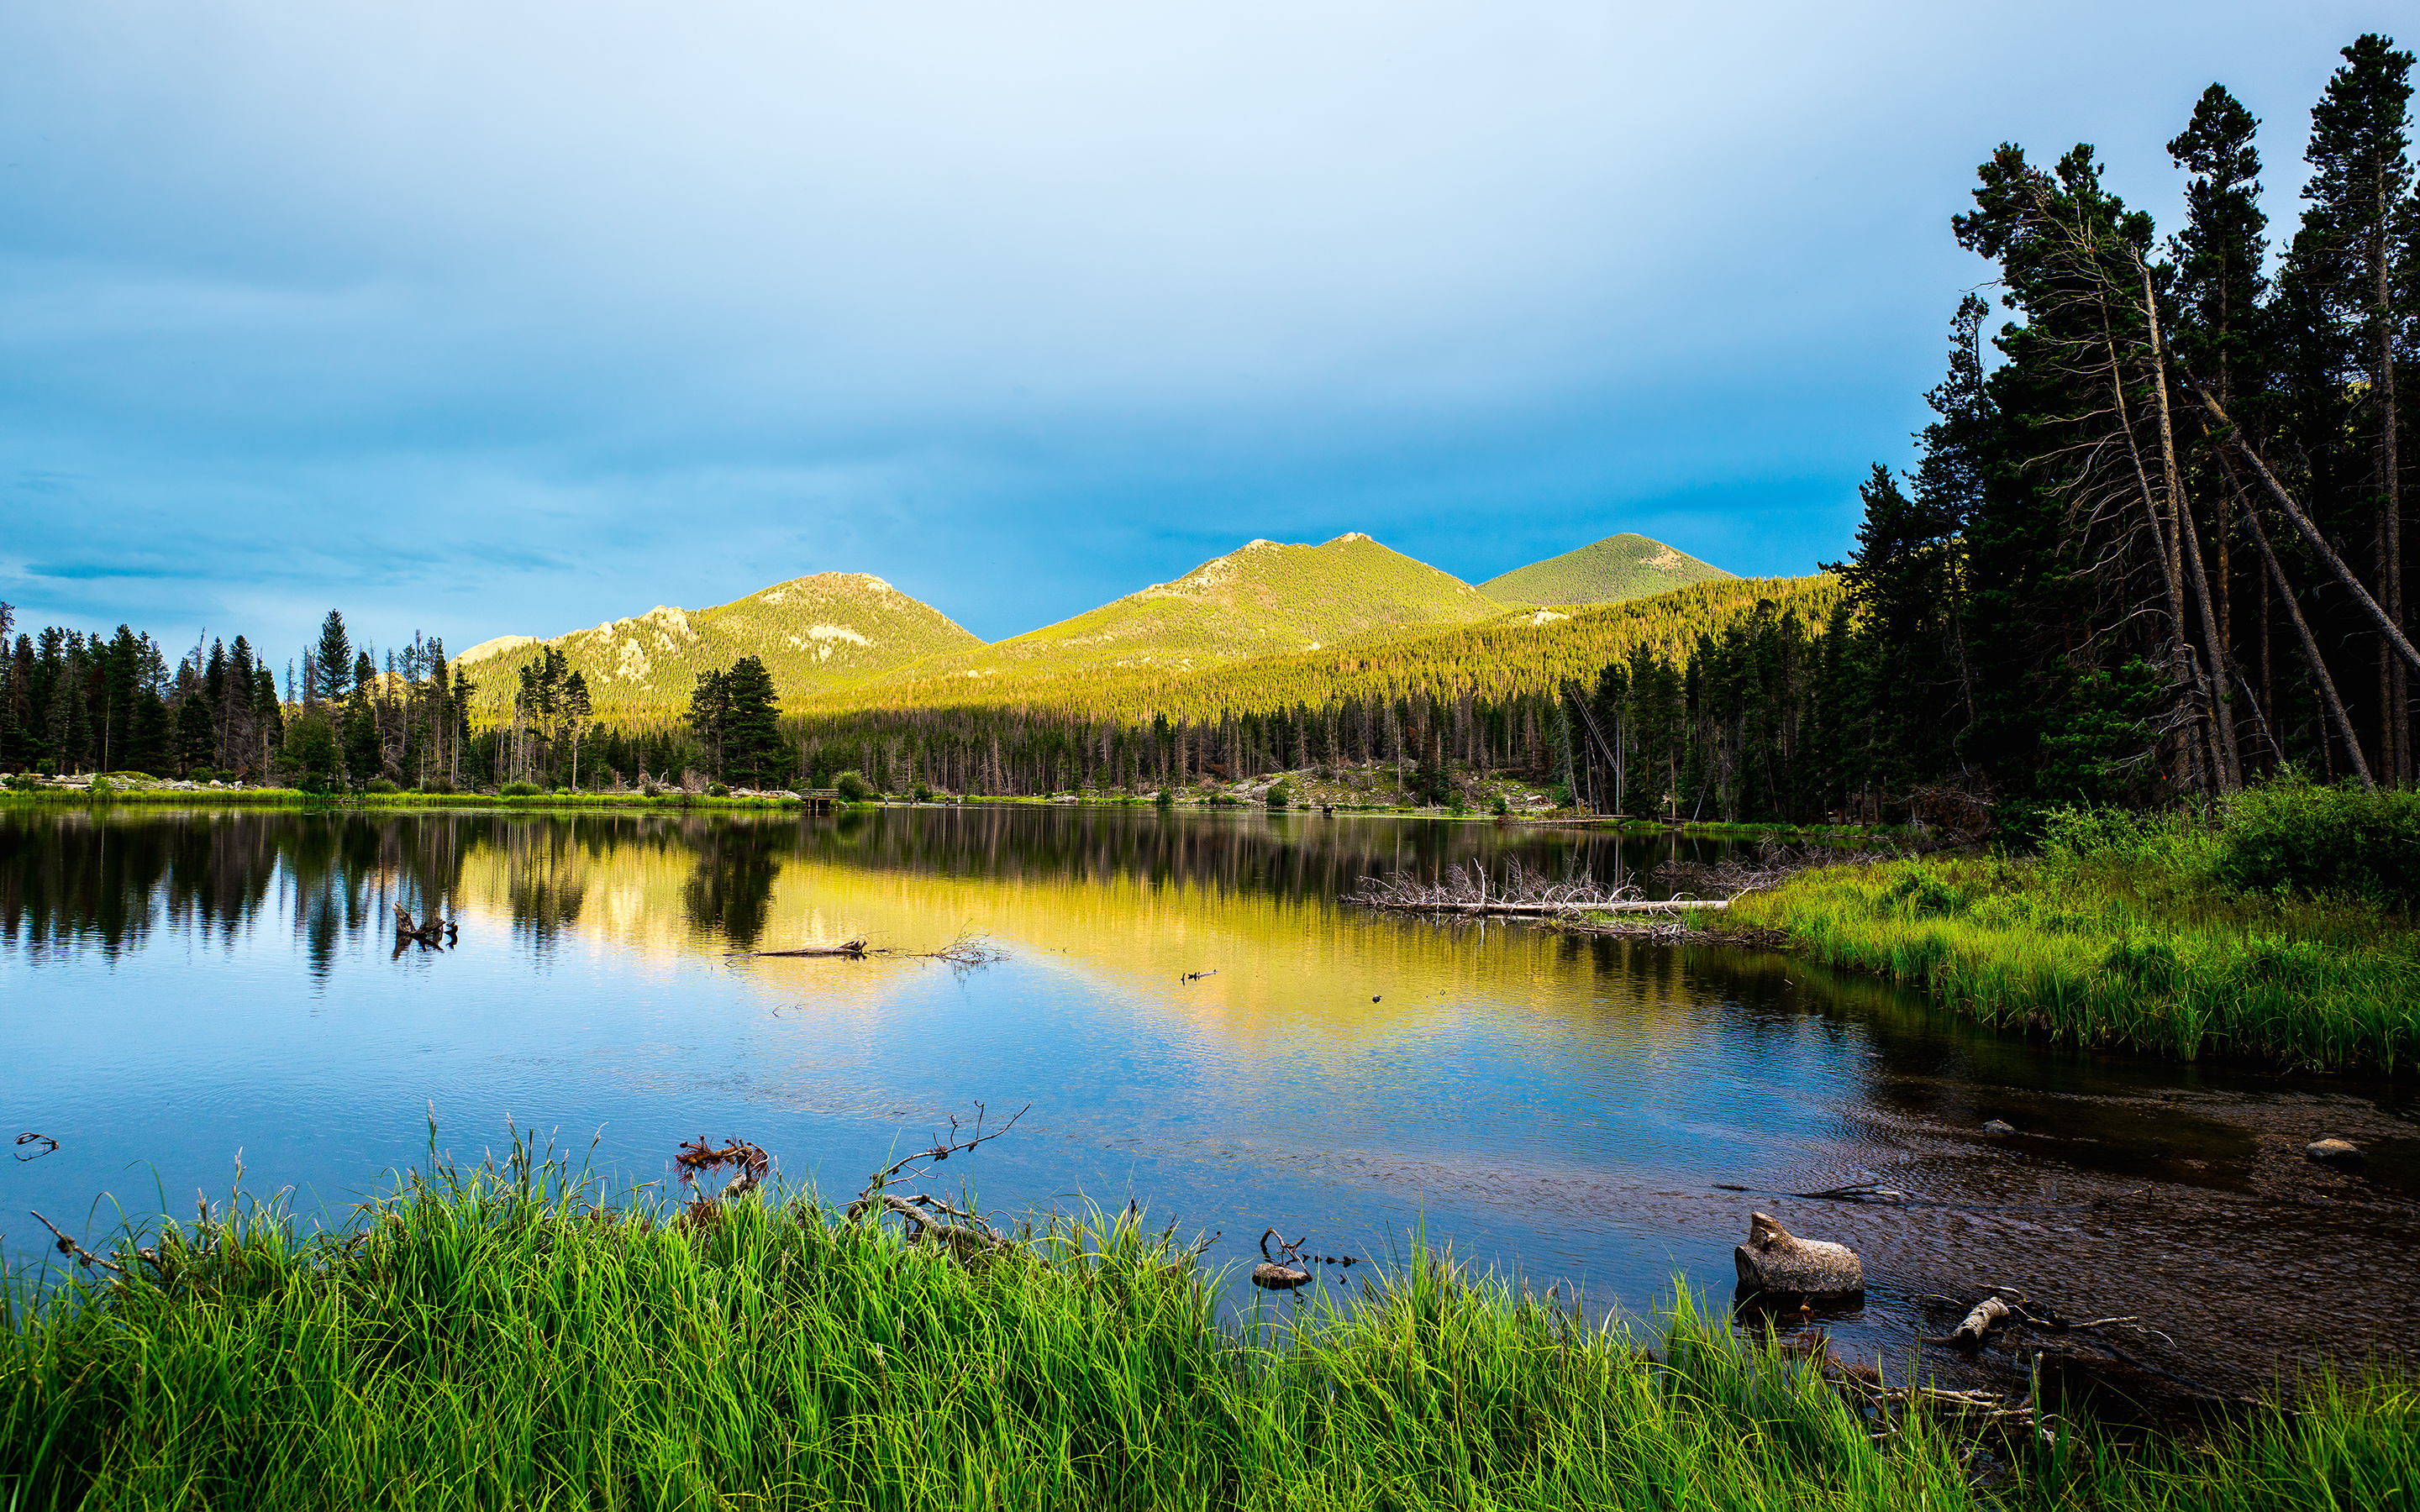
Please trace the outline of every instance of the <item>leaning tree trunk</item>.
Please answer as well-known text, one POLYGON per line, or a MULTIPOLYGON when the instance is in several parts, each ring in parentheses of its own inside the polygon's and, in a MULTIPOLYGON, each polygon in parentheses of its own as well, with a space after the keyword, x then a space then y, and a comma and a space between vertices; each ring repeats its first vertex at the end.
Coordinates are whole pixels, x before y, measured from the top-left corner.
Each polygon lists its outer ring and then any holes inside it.
POLYGON ((2227 432, 2225 441, 2251 469, 2266 492, 2273 499, 2319 559, 2327 566, 2357 606, 2369 617, 2404 664, 2420 670, 2420 653, 2326 540, 2253 446, 2246 442, 2224 409, 2192 375, 2180 367, 2180 372, 2221 430, 2227 432))
MULTIPOLYGON (((2177 457, 2167 389, 2167 376, 2156 300, 2147 266, 2142 270, 2144 308, 2149 342, 2164 484, 2174 525, 2173 546, 2180 547, 2198 602, 2205 660, 2199 676, 2208 702, 2219 779, 2223 791, 2231 792, 2242 787, 2242 768, 2231 716, 2227 713, 2226 663, 2188 500, 2177 457)), ((2185 635, 2181 620, 2177 627, 2180 640, 2185 635)), ((2176 552, 2171 550, 2172 579, 2176 552)))
POLYGON ((2257 510, 2248 499, 2242 501, 2247 528, 2261 555, 2301 641, 2306 658, 2332 721, 2335 725, 2353 767, 2366 791, 2374 791, 2375 785, 2361 750, 2358 740, 2314 638, 2300 610, 2292 588, 2257 517, 2257 510))

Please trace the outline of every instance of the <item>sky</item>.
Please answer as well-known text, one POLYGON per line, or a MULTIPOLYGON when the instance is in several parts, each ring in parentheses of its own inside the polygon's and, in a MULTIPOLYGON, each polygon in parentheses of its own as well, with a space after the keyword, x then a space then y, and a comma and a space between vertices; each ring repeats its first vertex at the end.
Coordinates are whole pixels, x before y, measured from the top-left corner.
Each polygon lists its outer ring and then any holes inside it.
POLYGON ((237 632, 292 656, 332 606, 372 640, 559 633, 670 603, 699 609, 810 571, 870 571, 991 640, 1072 615, 1259 538, 1312 542, 1357 530, 1472 582, 1623 530, 1649 534, 1740 574, 1803 574, 1851 545, 1858 483, 1873 461, 1908 466, 1958 297, 1992 275, 1947 229, 1994 145, 2099 146, 2114 189, 2174 227, 2183 181, 2162 149, 2214 78, 2260 116, 2272 217, 2291 224, 2310 108, 2346 42, 2401 8, 2322 3, 1665 6, 1498 0, 1221 4, 776 0, 350 0, 346 4, 0 0, 0 592, 24 625, 136 626, 171 647, 237 632))

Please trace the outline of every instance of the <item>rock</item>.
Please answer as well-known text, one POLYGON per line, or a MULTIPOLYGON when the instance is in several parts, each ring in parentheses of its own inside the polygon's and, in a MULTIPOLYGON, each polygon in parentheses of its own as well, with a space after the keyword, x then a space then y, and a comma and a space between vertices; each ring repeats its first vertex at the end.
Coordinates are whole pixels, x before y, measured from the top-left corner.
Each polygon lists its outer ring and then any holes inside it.
POLYGON ((1981 1127, 1981 1132, 1988 1135, 2009 1135, 2017 1132, 2014 1126, 2001 1119, 1994 1119, 1985 1121, 1981 1127))
POLYGON ((1862 1265, 1857 1257, 1843 1244, 1792 1237, 1773 1216, 1754 1212, 1747 1242, 1734 1249, 1734 1258, 1740 1285, 1768 1292, 1820 1298, 1851 1296, 1863 1291, 1862 1265))
POLYGON ((2358 1166, 2364 1163, 2365 1158, 2361 1149, 2350 1142, 2338 1137, 2328 1137, 2307 1144, 2304 1150, 2306 1157, 2320 1164, 2342 1167, 2358 1166))

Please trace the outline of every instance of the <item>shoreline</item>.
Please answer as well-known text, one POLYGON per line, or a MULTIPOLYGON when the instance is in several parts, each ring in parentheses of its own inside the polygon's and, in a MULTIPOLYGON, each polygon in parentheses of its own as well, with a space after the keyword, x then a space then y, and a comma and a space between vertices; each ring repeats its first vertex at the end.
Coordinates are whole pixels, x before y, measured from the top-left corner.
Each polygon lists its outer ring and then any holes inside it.
POLYGON ((635 1473, 687 1499, 809 1505, 931 1501, 1009 1505, 1395 1505, 1413 1488, 1456 1504, 1632 1504, 1646 1487, 1675 1508, 1763 1504, 1781 1488, 1836 1507, 2239 1504, 2341 1507, 2420 1483, 2420 1394, 2402 1374, 2344 1364, 2286 1382, 2265 1398, 2142 1406, 2077 1376, 2063 1335, 1997 1346, 2056 1358, 2062 1374, 2013 1365, 2001 1389, 1950 1391, 1830 1357, 1823 1329, 1785 1311, 1735 1315, 1681 1290, 1657 1315, 1591 1314, 1580 1299, 1536 1292, 1419 1245, 1331 1290, 1260 1292, 1242 1314, 1223 1306, 1238 1278, 1135 1215, 1098 1212, 1001 1234, 977 1219, 907 1227, 776 1191, 622 1206, 522 1146, 501 1169, 414 1171, 333 1232, 304 1233, 285 1210, 237 1197, 113 1246, 40 1295, 13 1286, 0 1360, 0 1482, 29 1501, 343 1506, 369 1490, 476 1481, 501 1504, 589 1501, 635 1473))

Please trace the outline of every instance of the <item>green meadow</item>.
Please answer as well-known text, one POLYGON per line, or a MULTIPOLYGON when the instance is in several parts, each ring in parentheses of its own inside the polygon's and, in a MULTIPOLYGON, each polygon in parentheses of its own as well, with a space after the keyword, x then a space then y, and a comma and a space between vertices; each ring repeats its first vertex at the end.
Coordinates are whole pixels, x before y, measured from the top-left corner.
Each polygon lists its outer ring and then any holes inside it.
POLYGON ((1736 899, 1729 921, 1779 930, 1818 960, 1909 982, 1978 1019, 2074 1044, 2121 1046, 2188 1060, 2211 1053, 2308 1071, 2408 1071, 2420 1057, 2420 937, 2411 912, 2420 893, 2420 795, 2314 786, 2291 776, 2242 793, 2222 815, 2071 810, 2053 816, 2038 855, 1920 857, 1805 872, 1774 890, 1736 899))

